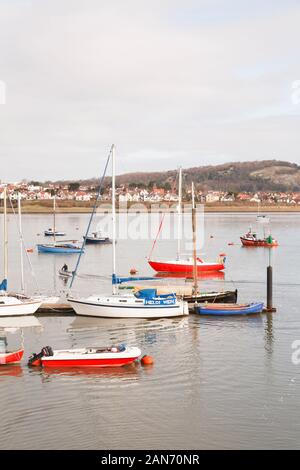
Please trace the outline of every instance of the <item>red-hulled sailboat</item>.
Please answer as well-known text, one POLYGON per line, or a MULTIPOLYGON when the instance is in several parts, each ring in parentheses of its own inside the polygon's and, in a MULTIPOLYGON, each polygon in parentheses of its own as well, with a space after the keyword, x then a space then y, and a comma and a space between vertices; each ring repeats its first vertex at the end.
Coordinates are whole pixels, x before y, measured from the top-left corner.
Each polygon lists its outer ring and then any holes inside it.
MULTIPOLYGON (((182 170, 180 167, 179 172, 179 181, 178 196, 179 200, 178 205, 178 240, 177 255, 176 259, 166 260, 155 260, 151 259, 152 254, 156 241, 154 242, 148 262, 152 269, 160 273, 181 273, 187 275, 193 275, 194 261, 192 257, 186 258, 181 257, 180 253, 180 249, 182 226, 182 170)), ((214 262, 207 262, 198 257, 197 258, 197 274, 208 272, 219 272, 225 270, 225 254, 219 255, 219 259, 214 262)), ((162 222, 159 227, 158 236, 162 226, 162 222)))

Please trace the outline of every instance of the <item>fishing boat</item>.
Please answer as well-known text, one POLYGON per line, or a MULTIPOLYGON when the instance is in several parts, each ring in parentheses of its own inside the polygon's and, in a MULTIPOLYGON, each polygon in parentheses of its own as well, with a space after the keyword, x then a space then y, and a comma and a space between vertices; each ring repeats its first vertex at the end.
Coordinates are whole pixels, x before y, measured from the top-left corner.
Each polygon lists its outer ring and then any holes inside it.
POLYGON ((21 266, 20 270, 21 274, 21 293, 11 293, 7 292, 8 286, 8 243, 7 220, 7 188, 4 187, 4 252, 3 261, 4 259, 4 278, 0 285, 0 316, 9 316, 30 315, 36 312, 43 302, 40 298, 31 297, 24 294, 25 289, 24 286, 23 248, 23 241, 21 221, 21 201, 20 194, 18 198, 19 218, 20 250, 20 262, 21 266))
POLYGON ((34 354, 29 358, 28 365, 33 366, 40 366, 52 368, 67 367, 118 367, 133 363, 141 354, 141 350, 136 347, 128 347, 124 345, 119 346, 105 347, 94 347, 65 350, 52 350, 52 348, 48 346, 44 347, 39 354, 34 354))
POLYGON ((1 353, 0 351, 0 365, 13 364, 20 363, 22 359, 24 353, 24 349, 20 349, 16 351, 5 352, 1 353))
MULTIPOLYGON (((178 196, 179 200, 178 205, 178 220, 177 255, 175 259, 166 260, 158 259, 152 259, 152 254, 160 231, 162 227, 162 222, 160 225, 156 239, 153 244, 151 252, 148 259, 148 263, 155 272, 162 273, 180 273, 188 275, 193 273, 194 265, 193 257, 182 258, 181 253, 182 220, 182 170, 180 167, 179 172, 178 196)), ((205 261, 199 257, 197 257, 197 273, 200 274, 205 272, 222 271, 225 269, 225 256, 219 255, 219 259, 214 262, 209 262, 205 261)))
POLYGON ((197 304, 195 306, 195 313, 206 315, 217 315, 222 316, 239 315, 258 314, 262 312, 264 308, 264 304, 260 302, 244 304, 217 304, 213 303, 197 304))
POLYGON ((97 231, 99 232, 92 232, 92 234, 87 236, 84 236, 85 242, 87 244, 111 244, 112 242, 112 240, 107 236, 103 235, 101 231, 97 231))
POLYGON ((250 228, 248 232, 243 236, 240 237, 241 242, 243 246, 250 247, 265 247, 269 248, 274 247, 280 246, 279 245, 278 241, 274 239, 271 235, 265 236, 263 238, 259 238, 256 233, 257 232, 253 232, 251 228, 250 228))
MULTIPOLYGON (((113 144, 107 160, 106 167, 111 157, 112 164, 112 220, 113 224, 112 249, 112 294, 106 295, 93 295, 86 297, 77 298, 70 296, 68 300, 77 315, 119 318, 152 318, 171 317, 188 315, 188 304, 181 299, 177 299, 175 294, 164 296, 158 295, 156 289, 147 290, 134 294, 120 295, 118 290, 121 280, 116 273, 116 234, 115 179, 115 153, 113 144)), ((72 287, 78 266, 78 262, 70 286, 72 287)), ((95 211, 94 208, 91 219, 95 211)), ((89 226, 92 224, 90 219, 89 226)), ((99 191, 101 190, 101 185, 99 191)))

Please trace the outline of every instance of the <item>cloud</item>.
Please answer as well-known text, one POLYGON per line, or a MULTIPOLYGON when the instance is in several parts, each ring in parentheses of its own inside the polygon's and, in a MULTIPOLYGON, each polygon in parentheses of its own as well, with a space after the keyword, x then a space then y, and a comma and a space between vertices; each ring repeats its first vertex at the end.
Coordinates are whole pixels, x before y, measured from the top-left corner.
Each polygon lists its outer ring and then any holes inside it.
POLYGON ((17 180, 24 177, 39 179, 87 177, 97 174, 112 143, 116 144, 120 158, 118 172, 175 168, 179 165, 191 166, 230 160, 277 158, 299 162, 299 124, 300 106, 292 98, 292 84, 300 78, 298 57, 300 6, 294 1, 251 2, 232 0, 192 1, 166 0, 147 2, 136 1, 56 0, 3 0, 0 4, 0 79, 6 83, 6 104, 0 106, 0 158, 10 163, 1 168, 1 178, 17 180))

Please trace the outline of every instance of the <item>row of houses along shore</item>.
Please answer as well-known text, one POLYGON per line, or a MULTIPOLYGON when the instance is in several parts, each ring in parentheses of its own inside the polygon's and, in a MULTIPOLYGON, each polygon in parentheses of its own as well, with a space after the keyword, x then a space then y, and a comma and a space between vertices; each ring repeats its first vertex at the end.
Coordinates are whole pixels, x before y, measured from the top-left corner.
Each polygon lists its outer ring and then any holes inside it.
MULTIPOLYGON (((3 199, 4 191, 6 185, 9 196, 12 200, 16 200, 20 194, 22 200, 29 201, 45 201, 53 199, 55 195, 57 200, 65 201, 88 202, 95 200, 97 193, 97 188, 92 186, 85 186, 74 183, 68 185, 52 184, 39 185, 26 183, 0 183, 0 199, 3 199)), ((221 191, 205 191, 197 190, 197 201, 201 203, 212 204, 224 203, 255 204, 259 203, 270 204, 286 204, 291 205, 300 204, 300 192, 255 192, 257 193, 243 192, 237 193, 221 191)), ((119 202, 147 202, 151 203, 164 202, 174 202, 178 201, 178 196, 174 191, 154 186, 152 189, 130 188, 123 186, 117 187, 116 192, 119 202)), ((110 189, 106 189, 100 198, 103 202, 111 199, 110 189)), ((183 201, 191 201, 191 195, 189 190, 183 193, 183 201)))

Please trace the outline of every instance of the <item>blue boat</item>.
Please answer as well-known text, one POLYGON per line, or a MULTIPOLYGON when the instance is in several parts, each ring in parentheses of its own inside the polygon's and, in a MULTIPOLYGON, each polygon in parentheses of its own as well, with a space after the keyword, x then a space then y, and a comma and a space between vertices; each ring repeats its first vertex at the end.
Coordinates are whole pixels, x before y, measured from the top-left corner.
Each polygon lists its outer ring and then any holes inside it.
POLYGON ((66 243, 64 244, 38 244, 37 246, 39 254, 40 253, 64 253, 62 254, 71 253, 78 253, 81 251, 81 247, 78 246, 72 243, 66 243))
POLYGON ((264 308, 264 304, 260 302, 255 302, 257 303, 243 304, 195 304, 195 313, 203 315, 216 315, 220 316, 257 314, 262 312, 264 308))

